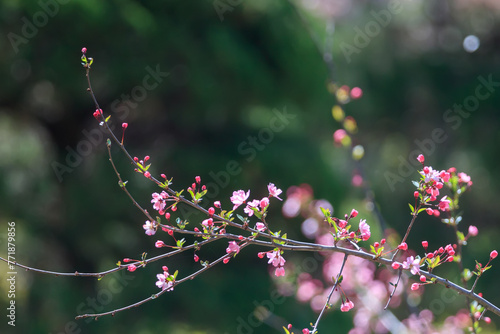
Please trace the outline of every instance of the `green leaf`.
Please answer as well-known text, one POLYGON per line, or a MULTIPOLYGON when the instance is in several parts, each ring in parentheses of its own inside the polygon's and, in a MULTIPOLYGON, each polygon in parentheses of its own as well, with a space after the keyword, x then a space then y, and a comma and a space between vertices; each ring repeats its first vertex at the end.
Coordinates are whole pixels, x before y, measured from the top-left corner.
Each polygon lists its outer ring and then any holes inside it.
POLYGON ((178 246, 176 247, 182 248, 182 247, 186 240, 183 238, 184 239, 177 240, 176 245, 178 246))
POLYGON ((408 204, 410 208, 412 214, 415 210, 413 206, 409 203, 408 204))
POLYGON ((420 186, 419 182, 415 181, 412 181, 413 185, 417 188, 421 187, 420 186))
POLYGON ((110 114, 107 118, 106 116, 105 122, 107 123, 108 121, 111 117, 111 116, 110 114))
POLYGON ((330 217, 331 215, 331 213, 329 209, 326 209, 322 207, 320 207, 320 208, 322 212, 325 217, 330 217))
POLYGON ((290 333, 287 328, 283 326, 284 331, 285 329, 285 334, 290 334, 290 333))
POLYGON ((462 232, 458 231, 457 232, 457 238, 459 241, 463 241, 465 238, 464 234, 462 232))

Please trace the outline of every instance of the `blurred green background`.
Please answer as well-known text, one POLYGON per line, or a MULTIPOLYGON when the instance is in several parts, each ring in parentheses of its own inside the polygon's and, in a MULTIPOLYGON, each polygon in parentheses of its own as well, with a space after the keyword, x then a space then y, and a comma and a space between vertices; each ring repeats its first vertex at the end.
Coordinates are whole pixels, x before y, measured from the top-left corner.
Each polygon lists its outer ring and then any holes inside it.
MULTIPOLYGON (((92 70, 93 86, 102 108, 118 124, 129 122, 125 142, 132 155, 151 156, 153 174, 165 173, 174 179, 174 189, 187 188, 199 174, 204 182, 213 184, 208 198, 228 204, 233 190, 252 189, 252 197, 264 196, 269 181, 283 189, 306 182, 312 186, 316 197, 330 200, 339 216, 355 205, 365 217, 372 214, 363 205, 364 193, 350 184, 354 166, 349 152, 333 146, 332 133, 339 127, 330 114, 336 99, 326 90, 330 74, 295 8, 287 1, 139 1, 55 0, 29 1, 3 0, 0 5, 0 179, 0 254, 6 255, 7 222, 16 223, 16 261, 46 270, 92 272, 110 269, 123 257, 138 258, 144 250, 150 255, 161 254, 152 243, 164 235, 146 236, 142 228, 144 218, 120 189, 107 157, 102 135, 92 115, 95 108, 86 90, 85 72, 80 63, 82 46, 95 61, 92 70), (267 132, 277 113, 290 115, 279 131, 267 132), (236 161, 241 171, 223 180, 230 161, 236 161), (159 71, 158 79, 144 82, 146 76, 159 71)), ((498 204, 500 86, 495 83, 467 116, 446 113, 454 104, 473 103, 481 77, 500 83, 500 5, 494 1, 388 1, 306 0, 295 4, 322 43, 327 21, 335 20, 333 51, 337 83, 363 88, 363 97, 344 106, 347 114, 356 118, 360 130, 354 139, 367 151, 362 163, 380 209, 389 226, 403 235, 409 220, 407 203, 412 200, 411 174, 390 185, 386 177, 388 172, 398 176, 401 163, 424 142, 440 127, 447 139, 433 147, 429 146, 425 161, 439 170, 454 166, 472 176, 473 190, 464 196, 462 232, 472 223, 481 233, 466 246, 465 265, 472 269, 475 259, 485 263, 491 250, 498 247, 500 208, 498 204), (469 35, 477 36, 481 46, 473 53, 462 45, 469 35), (381 10, 391 15, 380 17, 381 10)), ((238 333, 239 319, 248 320, 258 302, 269 300, 275 290, 265 261, 257 258, 258 247, 249 247, 227 266, 221 266, 139 308, 94 321, 73 321, 77 314, 91 310, 106 311, 133 303, 156 292, 155 279, 163 264, 181 271, 181 277, 194 269, 191 253, 129 273, 115 274, 100 281, 83 278, 59 278, 18 270, 16 285, 16 328, 8 327, 2 312, 1 333, 238 333)), ((313 311, 290 296, 276 304, 273 321, 240 333, 279 333, 280 318, 302 328, 315 319, 313 311)), ((436 247, 453 241, 452 230, 428 217, 421 217, 408 242, 416 250, 423 237, 436 247)), ((131 170, 130 165, 115 148, 115 161, 139 203, 150 210, 150 194, 157 189, 131 170)), ((279 204, 275 201, 269 221, 305 241, 300 231, 301 219, 284 219, 279 204)), ((480 281, 478 287, 490 301, 500 304, 496 280, 500 272, 496 265, 480 281)), ((323 326, 345 334, 353 324, 350 317, 335 311, 323 319, 323 326)), ((224 252, 225 243, 201 252, 209 260, 224 252)), ((7 281, 1 279, 0 305, 7 305, 7 281)), ((438 271, 456 281, 459 273, 454 266, 438 271)), ((458 302, 449 306, 450 314, 463 306, 458 302)), ((403 319, 410 313, 403 308, 397 311, 403 319)), ((0 264, 2 274, 8 270, 6 264, 0 264)), ((425 296, 419 307, 427 308, 425 296)))

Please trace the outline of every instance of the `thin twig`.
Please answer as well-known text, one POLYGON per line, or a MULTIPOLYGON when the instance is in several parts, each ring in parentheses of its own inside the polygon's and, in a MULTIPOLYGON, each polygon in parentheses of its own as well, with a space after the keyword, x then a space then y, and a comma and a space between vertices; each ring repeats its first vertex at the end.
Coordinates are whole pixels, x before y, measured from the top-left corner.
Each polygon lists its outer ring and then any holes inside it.
POLYGON ((384 308, 385 311, 388 307, 395 293, 401 278, 402 274, 402 270, 400 269, 399 268, 398 278, 396 282, 387 302, 384 308))
POLYGON ((319 324, 319 322, 328 306, 329 306, 330 299, 338 285, 348 256, 349 255, 345 254, 340 270, 338 274, 335 282, 322 309, 316 321, 312 330, 313 334, 317 333, 317 327, 319 324))
MULTIPOLYGON (((170 289, 165 289, 147 298, 133 304, 120 308, 111 311, 99 313, 91 314, 86 314, 80 315, 75 317, 76 320, 81 319, 92 317, 96 319, 103 316, 110 315, 114 316, 116 313, 127 310, 132 308, 137 307, 145 303, 157 298, 169 290, 170 289)), ((226 254, 214 261, 206 264, 203 268, 180 280, 173 282, 172 288, 194 278, 199 275, 221 262, 225 259, 234 255, 231 252, 230 254, 226 254)), ((240 246, 240 249, 246 247, 249 243, 245 243, 240 246)))

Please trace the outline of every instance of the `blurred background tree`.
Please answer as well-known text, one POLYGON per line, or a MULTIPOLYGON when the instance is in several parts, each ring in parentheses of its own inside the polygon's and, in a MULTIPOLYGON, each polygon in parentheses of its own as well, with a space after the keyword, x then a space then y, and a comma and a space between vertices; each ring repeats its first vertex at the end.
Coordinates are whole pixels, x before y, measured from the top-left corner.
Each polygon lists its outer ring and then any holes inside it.
MULTIPOLYGON (((150 1, 44 0, 40 1, 3 1, 0 6, 0 104, 0 221, 5 228, 1 235, 5 246, 7 222, 16 221, 16 259, 20 262, 49 270, 90 272, 111 268, 123 257, 139 258, 141 253, 160 254, 142 228, 144 219, 119 189, 96 124, 79 57, 83 45, 94 59, 93 86, 104 111, 111 114, 116 123, 129 122, 125 143, 134 156, 150 155, 154 171, 173 177, 176 190, 190 185, 196 174, 215 185, 209 197, 227 203, 233 190, 251 188, 256 197, 264 195, 269 181, 284 189, 304 182, 312 186, 316 197, 330 200, 338 216, 355 206, 367 216, 371 215, 362 191, 350 185, 354 166, 346 151, 333 147, 332 132, 340 126, 330 117, 335 98, 327 91, 328 71, 296 11, 288 1, 150 1), (277 112, 291 115, 284 129, 269 133, 270 125, 277 112), (144 77, 158 71, 169 76, 157 75, 157 87, 145 90, 144 77), (224 181, 220 178, 232 160, 242 169, 224 181)), ((335 20, 333 55, 338 83, 363 88, 364 96, 346 106, 346 113, 356 118, 360 130, 355 139, 366 148, 362 163, 379 207, 390 227, 403 234, 409 221, 407 202, 412 200, 411 176, 391 187, 385 176, 387 171, 398 175, 398 168, 418 146, 416 141, 431 138, 433 129, 442 128, 447 138, 425 157, 435 168, 455 167, 470 174, 474 182, 473 192, 464 197, 464 232, 469 224, 477 225, 481 234, 466 247, 465 265, 472 269, 475 260, 486 261, 490 250, 498 246, 500 209, 496 197, 500 136, 498 110, 500 95, 498 85, 455 129, 444 117, 446 111, 475 93, 479 76, 500 82, 500 4, 494 0, 456 1, 398 1, 305 0, 295 3, 311 29, 323 40, 327 21, 335 20), (378 22, 376 14, 395 5, 399 9, 376 34, 373 29, 367 43, 356 44, 361 34, 378 22), (357 52, 346 54, 345 44, 356 47, 357 52)), ((237 333, 240 319, 248 319, 258 303, 269 299, 275 289, 264 261, 257 258, 257 249, 251 246, 228 265, 215 269, 153 302, 113 318, 73 322, 74 315, 90 310, 101 311, 132 303, 157 291, 154 282, 161 264, 103 279, 55 278, 18 270, 16 296, 18 333, 218 333, 237 333)), ((420 219, 408 243, 416 249, 423 237, 436 245, 453 242, 452 230, 430 218, 420 219)), ((274 311, 277 316, 304 327, 315 314, 289 295, 274 311)), ((141 203, 148 208, 153 185, 131 171, 128 162, 117 154, 117 163, 141 203)), ((275 204, 271 222, 284 228, 294 237, 301 238, 300 219, 284 219, 275 204)), ((498 305, 500 297, 494 293, 499 270, 494 267, 479 283, 479 290, 498 305)), ((337 311, 326 317, 323 324, 347 332, 353 320, 337 311)), ((191 253, 163 263, 184 273, 193 268, 191 253)), ((276 332, 278 317, 251 329, 252 334, 276 332)), ((440 273, 457 281, 458 272, 452 268, 440 273)), ((208 257, 223 252, 225 244, 204 253, 208 257)), ((450 313, 463 306, 453 303, 450 313)), ((2 279, 0 286, 6 291, 7 283, 2 279)), ((425 298, 418 307, 427 307, 425 298)), ((7 302, 5 291, 0 299, 7 302)))

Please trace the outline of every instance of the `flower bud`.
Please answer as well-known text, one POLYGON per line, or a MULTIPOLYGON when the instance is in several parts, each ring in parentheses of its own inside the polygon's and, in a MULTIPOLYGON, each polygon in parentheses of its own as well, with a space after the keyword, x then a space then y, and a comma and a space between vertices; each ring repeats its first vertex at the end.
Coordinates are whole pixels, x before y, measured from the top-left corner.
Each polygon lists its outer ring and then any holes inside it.
POLYGON ((493 259, 494 259, 498 256, 498 252, 495 250, 493 250, 490 254, 490 258, 493 259))

